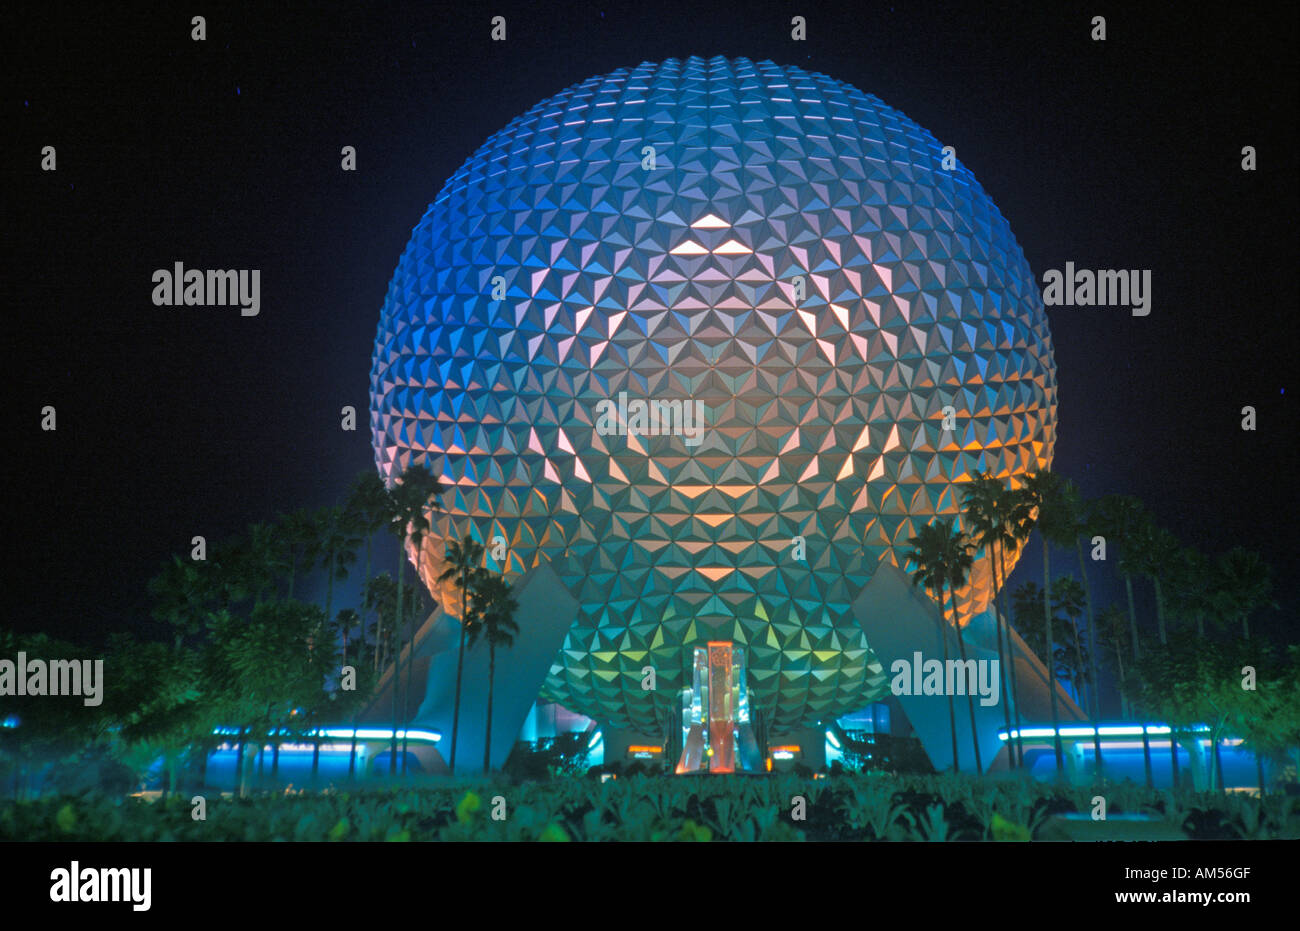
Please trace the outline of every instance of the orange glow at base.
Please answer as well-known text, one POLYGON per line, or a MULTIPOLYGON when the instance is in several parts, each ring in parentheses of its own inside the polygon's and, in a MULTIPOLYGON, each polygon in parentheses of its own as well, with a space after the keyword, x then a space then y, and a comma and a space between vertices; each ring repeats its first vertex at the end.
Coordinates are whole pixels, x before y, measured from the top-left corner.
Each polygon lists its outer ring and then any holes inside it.
POLYGON ((708 642, 709 683, 709 718, 710 748, 709 771, 715 773, 731 773, 735 771, 733 734, 735 711, 732 706, 732 645, 730 641, 712 642, 708 642))

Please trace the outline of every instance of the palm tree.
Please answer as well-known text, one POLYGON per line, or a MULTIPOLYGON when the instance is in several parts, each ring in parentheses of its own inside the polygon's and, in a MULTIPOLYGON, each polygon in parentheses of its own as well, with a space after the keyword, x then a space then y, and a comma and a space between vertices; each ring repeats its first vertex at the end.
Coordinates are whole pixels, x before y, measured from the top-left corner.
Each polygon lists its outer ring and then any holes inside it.
MULTIPOLYGON (((1063 648, 1053 642, 1049 653, 1044 624, 1034 622, 1042 614, 1042 589, 1034 581, 1026 581, 1018 586, 1011 594, 1013 616, 1018 630, 1023 630, 1022 637, 1032 653, 1046 665, 1054 666, 1057 677, 1064 677, 1068 670, 1067 656, 1063 648)), ((1061 619, 1053 613, 1053 631, 1061 619)))
MULTIPOLYGON (((371 683, 377 682, 381 665, 387 663, 395 630, 397 611, 397 585, 387 572, 369 578, 364 584, 362 599, 364 608, 375 613, 374 654, 371 683)), ((355 721, 362 708, 362 704, 358 702, 353 713, 352 748, 349 765, 349 778, 355 778, 356 736, 355 721)))
POLYGON ((1158 633, 1161 645, 1166 645, 1168 641, 1165 615, 1166 603, 1163 590, 1162 579, 1172 575, 1180 557, 1181 547, 1177 539, 1166 529, 1157 527, 1152 524, 1144 528, 1143 540, 1145 553, 1143 562, 1145 574, 1153 584, 1156 598, 1158 633))
POLYGON ((336 621, 336 625, 342 639, 342 665, 347 666, 349 639, 351 630, 359 626, 361 621, 361 616, 355 609, 347 608, 339 610, 336 621))
MULTIPOLYGON (((403 592, 405 567, 409 557, 408 547, 413 540, 421 547, 417 552, 417 573, 421 555, 423 537, 429 528, 429 520, 425 513, 429 506, 430 498, 442 492, 440 485, 435 477, 424 468, 412 466, 401 475, 389 494, 388 527, 399 540, 399 560, 396 603, 397 607, 396 629, 400 631, 402 610, 404 606, 403 592)), ((402 653, 399 645, 394 657, 394 667, 391 682, 393 693, 393 734, 390 758, 390 776, 396 773, 398 706, 402 653)), ((409 668, 413 663, 414 629, 406 651, 406 660, 409 668)), ((409 705, 409 680, 407 700, 409 705)), ((405 756, 402 764, 405 771, 405 756)))
POLYGON ((1052 595, 1054 616, 1063 618, 1062 628, 1066 649, 1066 669, 1080 705, 1084 705, 1083 684, 1090 681, 1084 661, 1082 644, 1078 626, 1078 619, 1084 610, 1084 586, 1071 576, 1061 576, 1054 581, 1052 595))
POLYGON ((1093 514, 1096 527, 1106 538, 1119 544, 1121 556, 1117 562, 1117 570, 1125 582, 1133 659, 1135 663, 1141 658, 1141 645, 1136 619, 1132 589, 1132 576, 1139 573, 1142 565, 1140 549, 1140 542, 1145 526, 1149 519, 1140 501, 1133 496, 1119 495, 1106 495, 1096 500, 1093 514))
MULTIPOLYGON (((1141 544, 1141 531, 1137 530, 1121 541, 1123 547, 1115 567, 1124 579, 1130 627, 1130 639, 1133 653, 1132 684, 1135 691, 1129 693, 1138 695, 1138 701, 1130 700, 1130 710, 1141 712, 1141 676, 1142 636, 1137 627, 1132 586, 1132 576, 1140 573, 1144 558, 1139 548, 1141 544)), ((1154 778, 1147 724, 1142 720, 1142 735, 1145 777, 1147 788, 1154 788, 1154 778)))
MULTIPOLYGON (((361 588, 363 593, 372 575, 372 560, 373 536, 387 524, 388 494, 383 481, 375 471, 367 470, 359 475, 352 485, 344 508, 345 520, 352 534, 364 540, 365 546, 364 573, 361 580, 361 588)), ((363 623, 360 631, 361 647, 365 647, 365 627, 363 623)))
POLYGON ((391 575, 385 572, 368 579, 363 590, 363 606, 375 614, 374 660, 373 664, 376 675, 382 665, 386 665, 394 631, 396 614, 396 584, 391 575))
MULTIPOLYGON (((919 533, 907 541, 913 548, 904 558, 918 566, 913 573, 913 584, 924 586, 935 595, 940 607, 940 633, 944 651, 944 668, 947 669, 949 660, 947 643, 944 589, 946 584, 951 595, 952 611, 965 669, 965 650, 961 629, 958 623, 955 589, 964 584, 973 561, 971 553, 972 546, 964 533, 954 530, 953 521, 950 517, 941 523, 935 521, 921 528, 919 533)), ((948 694, 950 728, 954 772, 960 772, 955 725, 955 711, 951 689, 944 689, 948 694)), ((978 773, 982 770, 971 695, 967 689, 967 701, 978 773)))
POLYGON ((472 622, 467 624, 469 645, 473 646, 481 635, 486 638, 489 649, 489 665, 487 711, 483 770, 486 775, 490 770, 490 760, 495 661, 495 653, 498 646, 510 647, 519 628, 512 617, 519 606, 512 594, 510 585, 503 576, 480 569, 473 579, 470 608, 472 622))
POLYGON ((468 602, 474 572, 480 568, 483 560, 484 546, 470 538, 450 542, 446 552, 446 567, 437 580, 441 582, 455 579, 461 594, 460 636, 454 706, 452 738, 449 759, 449 766, 453 774, 456 756, 464 654, 469 623, 468 602))
POLYGON ((1241 619, 1243 639, 1250 640, 1249 616, 1262 607, 1277 607, 1270 597, 1272 589, 1271 569, 1258 554, 1237 546, 1220 556, 1217 563, 1216 586, 1221 593, 1217 601, 1219 609, 1225 617, 1241 619))
POLYGON ((965 516, 972 529, 975 544, 984 550, 989 560, 996 608, 999 664, 1007 673, 1001 676, 1002 698, 1010 761, 1013 767, 1024 762, 1017 759, 1017 750, 1023 748, 1019 739, 1020 722, 1019 707, 1015 707, 1016 739, 1012 741, 1012 701, 1008 701, 1008 688, 1012 688, 1012 698, 1015 697, 1015 664, 1006 623, 1005 597, 1004 554, 1008 547, 1015 549, 1021 543, 1017 532, 1026 519, 1022 503, 1002 482, 985 472, 978 472, 964 493, 965 516))
POLYGON ((248 534, 240 549, 240 571, 244 578, 246 588, 254 599, 254 608, 260 605, 266 593, 274 584, 279 574, 284 569, 278 529, 267 523, 254 523, 248 527, 248 534))
MULTIPOLYGON (((1004 505, 1008 512, 1008 526, 1016 541, 1017 548, 1022 548, 1026 546, 1035 526, 1034 520, 1035 510, 1031 501, 1027 498, 1022 489, 1012 489, 1010 500, 1004 505)), ((1012 694, 1017 724, 1017 746, 1022 766, 1024 757, 1023 737, 1020 733, 1020 710, 1018 688, 1018 679, 1013 655, 1012 659, 1013 673, 1011 678, 1012 694)), ((1026 641, 1025 634, 1033 631, 1032 625, 1018 623, 1016 629, 1026 641)), ((1008 645, 1010 649, 1010 628, 1008 628, 1008 645)))
MULTIPOLYGON (((1123 495, 1106 495, 1096 500, 1092 516, 1096 526, 1106 538, 1119 543, 1120 555, 1116 563, 1116 570, 1124 580, 1129 620, 1129 639, 1132 650, 1134 678, 1138 676, 1138 664, 1141 658, 1141 639, 1137 625, 1132 584, 1132 577, 1141 571, 1143 563, 1141 540, 1149 519, 1141 502, 1136 497, 1123 495)), ((1153 788, 1154 781, 1149 739, 1145 722, 1141 722, 1146 787, 1153 788)), ((1129 696, 1135 693, 1137 683, 1130 683, 1124 695, 1129 696)), ((1130 715, 1134 713, 1133 703, 1130 696, 1130 715)))
MULTIPOLYGON (((967 584, 973 561, 973 548, 964 532, 958 532, 950 537, 947 558, 949 569, 948 580, 954 627, 957 637, 963 670, 969 668, 965 643, 965 632, 959 621, 956 597, 956 591, 967 584)), ((982 760, 974 711, 974 696, 970 687, 965 688, 977 776, 983 774, 982 760)))
POLYGON ((397 732, 399 720, 398 691, 400 683, 400 643, 396 642, 400 637, 404 575, 408 555, 406 547, 408 525, 404 518, 404 512, 393 488, 389 492, 388 527, 399 539, 398 557, 399 563, 394 602, 394 619, 391 651, 392 674, 389 680, 392 703, 392 727, 389 764, 389 777, 396 776, 398 744, 397 732))
POLYGON ((296 578, 300 564, 305 568, 309 568, 314 562, 316 551, 316 542, 317 524, 311 513, 305 509, 297 509, 289 514, 279 516, 278 523, 280 531, 279 538, 286 550, 289 572, 288 599, 292 600, 294 596, 296 578))
POLYGON ((1064 488, 1062 506, 1066 513, 1066 520, 1071 524, 1083 591, 1083 603, 1087 620, 1089 641, 1087 650, 1091 666, 1090 685, 1089 690, 1091 719, 1093 727, 1094 774, 1099 783, 1103 777, 1103 763, 1099 725, 1101 714, 1096 642, 1096 630, 1090 581, 1084 554, 1083 538, 1090 535, 1093 524, 1093 509, 1090 502, 1085 502, 1078 488, 1072 480, 1067 480, 1064 488))
MULTIPOLYGON (((1048 655, 1053 651, 1052 621, 1052 609, 1050 601, 1050 544, 1072 534, 1073 530, 1063 505, 1062 482, 1059 476, 1044 469, 1025 476, 1024 486, 1021 490, 1022 500, 1032 509, 1037 511, 1035 521, 1042 542, 1043 558, 1043 607, 1048 655)), ((1054 663, 1047 664, 1048 684, 1054 739, 1054 746, 1058 776, 1064 772, 1064 755, 1059 729, 1059 715, 1055 684, 1054 663)))
POLYGON ((1170 609, 1180 618, 1194 620, 1198 637, 1204 639, 1206 635, 1206 620, 1215 620, 1216 604, 1212 587, 1215 580, 1209 562, 1201 552, 1193 547, 1184 547, 1171 567, 1170 609))
MULTIPOLYGON (((1172 574, 1178 561, 1181 548, 1176 538, 1168 531, 1155 525, 1153 521, 1148 520, 1142 525, 1137 543, 1140 548, 1142 572, 1153 584, 1156 606, 1158 635, 1161 648, 1167 647, 1168 642, 1165 612, 1166 603, 1161 579, 1172 574)), ((1177 734, 1171 723, 1170 737, 1171 775, 1173 786, 1177 787, 1180 780, 1177 734)))
MULTIPOLYGON (((437 498, 443 491, 440 481, 425 468, 412 467, 403 474, 401 484, 394 489, 395 499, 400 511, 399 518, 408 529, 408 539, 416 554, 416 579, 412 592, 422 590, 424 539, 432 527, 428 512, 437 507, 437 498)), ((406 709, 410 708, 410 696, 414 671, 414 656, 417 613, 413 599, 410 611, 406 612, 408 619, 408 632, 406 654, 406 684, 403 702, 406 709)), ((406 775, 408 736, 404 733, 402 745, 402 772, 406 775)))
POLYGON ((321 565, 325 570, 327 579, 326 618, 332 617, 334 581, 347 578, 347 566, 356 560, 355 548, 360 542, 345 517, 343 508, 335 506, 321 509, 315 516, 317 538, 321 565))
POLYGON ((1126 690, 1126 677, 1123 657, 1130 649, 1128 642, 1130 634, 1127 616, 1121 608, 1115 605, 1111 605, 1098 613, 1096 620, 1104 641, 1109 643, 1116 662, 1116 677, 1120 687, 1121 715, 1126 718, 1130 717, 1129 700, 1126 690))
MULTIPOLYGON (((346 667, 348 663, 349 632, 355 627, 362 625, 362 617, 354 608, 344 608, 337 614, 336 625, 342 640, 342 651, 341 666, 346 667)), ((357 736, 356 731, 356 717, 360 709, 360 702, 352 701, 352 731, 351 753, 349 760, 349 780, 355 776, 356 751, 357 736)), ((317 739, 316 755, 319 752, 317 739)), ((361 664, 360 669, 366 668, 361 664)), ((312 767, 316 766, 315 759, 312 767)))

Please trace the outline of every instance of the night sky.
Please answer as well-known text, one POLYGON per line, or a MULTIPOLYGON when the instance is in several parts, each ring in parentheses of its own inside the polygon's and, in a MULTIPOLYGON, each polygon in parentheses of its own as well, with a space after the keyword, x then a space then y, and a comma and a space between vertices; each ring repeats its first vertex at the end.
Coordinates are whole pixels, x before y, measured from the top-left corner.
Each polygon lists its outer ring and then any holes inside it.
MULTIPOLYGON (((731 3, 363 5, 350 12, 271 2, 232 12, 204 1, 181 8, 105 7, 89 13, 36 4, 6 15, 3 222, 8 366, 6 620, 13 627, 94 642, 113 629, 150 630, 145 582, 163 560, 201 533, 212 543, 283 511, 339 502, 353 476, 372 465, 367 413, 370 355, 387 283, 413 227, 448 177, 492 133, 542 99, 595 74, 672 57, 727 55, 790 64, 827 74, 877 96, 955 148, 1008 220, 1039 281, 1047 268, 1151 269, 1152 313, 1140 319, 1121 307, 1050 309, 1060 392, 1055 470, 1077 480, 1085 494, 1134 493, 1178 536, 1215 554, 1237 543, 1261 550, 1279 576, 1280 612, 1258 616, 1256 625, 1289 625, 1294 643, 1298 586, 1288 561, 1297 548, 1295 369, 1297 21, 1235 5, 1202 15, 1181 4, 1005 5, 731 3), (236 307, 154 307, 152 270, 185 267, 261 269, 261 314, 243 318, 236 307), (507 16, 508 41, 489 41, 490 18, 507 16), (341 406, 358 408, 358 432, 340 431, 341 406), (808 41, 790 40, 791 15, 807 17, 808 41), (57 407, 58 432, 40 431, 40 409, 57 407), (191 15, 207 16, 207 41, 191 41, 191 15), (358 171, 339 170, 342 146, 356 146, 358 171), (57 172, 39 170, 43 145, 57 147, 57 172), (1241 171, 1241 146, 1257 147, 1258 171, 1241 171), (1241 407, 1257 407, 1258 431, 1241 431, 1241 407), (1093 15, 1107 17, 1107 41, 1089 39, 1093 15)), ((1022 562, 1012 581, 1041 578, 1033 555, 1022 562)))

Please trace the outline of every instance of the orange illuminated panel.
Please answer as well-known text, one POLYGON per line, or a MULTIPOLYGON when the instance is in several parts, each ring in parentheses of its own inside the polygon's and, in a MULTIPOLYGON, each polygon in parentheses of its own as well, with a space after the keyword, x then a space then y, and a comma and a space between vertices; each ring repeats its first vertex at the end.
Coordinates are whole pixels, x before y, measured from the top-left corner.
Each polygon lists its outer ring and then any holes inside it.
POLYGON ((627 752, 632 753, 648 753, 655 754, 662 753, 662 746, 636 745, 630 745, 627 752))
POLYGON ((709 726, 710 746, 709 771, 715 773, 731 773, 735 771, 734 760, 734 710, 732 706, 732 643, 728 641, 708 642, 709 684, 709 726))
POLYGON ((779 752, 800 753, 802 748, 798 745, 784 745, 780 746, 775 746, 771 747, 771 752, 779 752))

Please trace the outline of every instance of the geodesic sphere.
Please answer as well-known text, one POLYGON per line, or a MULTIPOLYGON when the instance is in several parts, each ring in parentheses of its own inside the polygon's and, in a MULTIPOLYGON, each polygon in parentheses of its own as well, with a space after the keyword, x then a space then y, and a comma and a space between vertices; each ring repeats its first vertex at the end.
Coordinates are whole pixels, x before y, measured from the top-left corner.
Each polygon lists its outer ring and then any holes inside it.
MULTIPOLYGON (((411 464, 426 464, 450 487, 421 561, 425 582, 433 586, 447 539, 502 537, 509 551, 490 565, 516 575, 549 560, 581 606, 542 694, 612 726, 658 732, 686 677, 691 646, 730 639, 747 648, 752 701, 775 732, 863 707, 887 690, 887 680, 849 607, 883 559, 902 565, 908 539, 930 520, 960 513, 962 485, 979 469, 1009 480, 1051 464, 1057 390, 1049 334, 1036 281, 1005 220, 964 166, 944 167, 940 142, 882 101, 825 76, 761 61, 693 58, 639 66, 592 78, 540 103, 485 142, 451 178, 418 224, 390 282, 373 355, 371 420, 378 467, 388 481, 411 464), (653 402, 675 432, 637 435, 636 403, 653 402), (681 415, 701 407, 702 429, 672 416, 674 401, 681 415), (656 668, 657 690, 641 689, 643 667, 656 668)), ((963 620, 985 607, 991 582, 984 559, 959 601, 963 620)))

